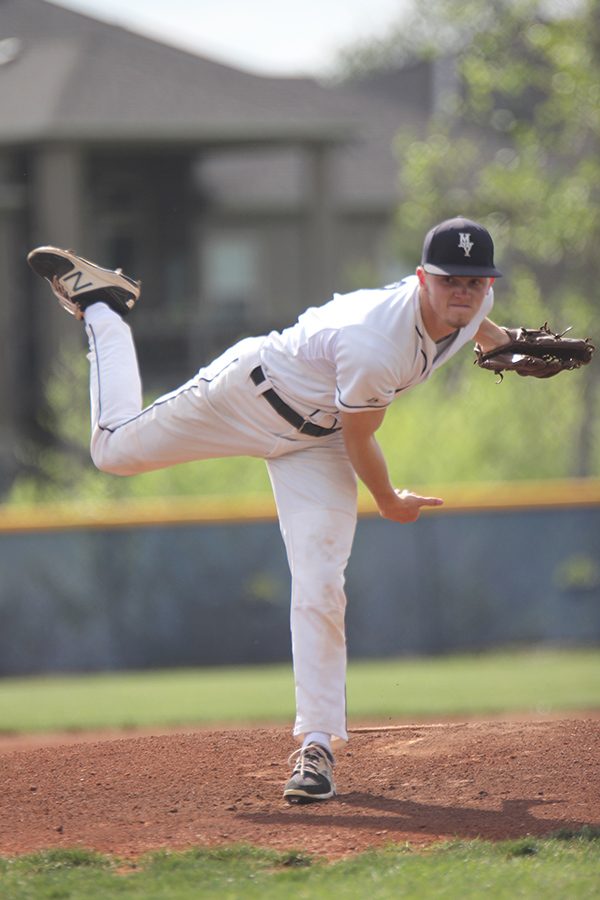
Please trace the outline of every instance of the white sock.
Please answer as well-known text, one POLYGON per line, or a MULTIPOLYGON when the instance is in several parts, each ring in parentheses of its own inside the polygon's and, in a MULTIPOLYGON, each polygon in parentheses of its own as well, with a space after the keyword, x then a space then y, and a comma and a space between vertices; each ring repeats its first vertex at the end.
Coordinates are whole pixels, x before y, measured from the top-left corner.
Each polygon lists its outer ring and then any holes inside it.
POLYGON ((316 743, 326 748, 332 754, 330 735, 320 732, 310 732, 305 737, 302 746, 305 747, 311 743, 316 743))

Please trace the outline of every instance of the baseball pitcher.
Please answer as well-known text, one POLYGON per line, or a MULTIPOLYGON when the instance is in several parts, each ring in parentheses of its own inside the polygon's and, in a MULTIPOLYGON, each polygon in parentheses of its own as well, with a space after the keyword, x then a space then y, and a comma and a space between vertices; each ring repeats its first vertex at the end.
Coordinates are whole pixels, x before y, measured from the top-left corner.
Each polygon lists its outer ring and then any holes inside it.
POLYGON ((423 507, 436 507, 444 501, 394 487, 375 435, 391 402, 422 382, 469 342, 475 342, 481 358, 512 341, 511 334, 488 319, 493 303, 493 282, 501 273, 495 268, 493 240, 484 226, 462 217, 438 223, 427 235, 417 273, 389 286, 338 295, 321 307, 309 309, 288 329, 242 340, 200 371, 188 382, 143 409, 140 375, 131 331, 125 320, 141 294, 139 284, 118 270, 106 270, 68 251, 48 246, 35 249, 27 256, 32 269, 46 280, 64 308, 84 323, 89 341, 92 428, 91 457, 101 471, 127 476, 194 460, 245 454, 266 460, 291 573, 291 624, 297 713, 293 732, 300 746, 289 761, 294 768, 283 792, 289 802, 324 800, 335 796, 333 746, 347 740, 345 689, 346 660, 344 575, 355 531, 357 476, 368 487, 383 517, 403 524, 415 521, 423 507))

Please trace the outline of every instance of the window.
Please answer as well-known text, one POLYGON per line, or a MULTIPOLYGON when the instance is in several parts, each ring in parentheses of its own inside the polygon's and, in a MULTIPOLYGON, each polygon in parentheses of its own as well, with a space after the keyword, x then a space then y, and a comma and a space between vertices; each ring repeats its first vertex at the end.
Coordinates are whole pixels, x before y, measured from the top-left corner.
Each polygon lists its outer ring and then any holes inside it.
POLYGON ((205 238, 202 257, 204 295, 208 303, 213 304, 242 307, 254 304, 260 294, 260 245, 256 235, 249 230, 234 229, 210 232, 205 238))

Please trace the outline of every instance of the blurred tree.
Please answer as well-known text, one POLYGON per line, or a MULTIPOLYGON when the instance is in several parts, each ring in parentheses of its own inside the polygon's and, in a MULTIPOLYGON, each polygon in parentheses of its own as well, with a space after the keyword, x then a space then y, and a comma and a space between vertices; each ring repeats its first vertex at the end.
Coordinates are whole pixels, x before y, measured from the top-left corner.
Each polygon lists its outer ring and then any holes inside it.
MULTIPOLYGON (((430 0, 426 7, 417 8, 385 42, 357 48, 352 67, 352 53, 347 51, 340 68, 348 75, 364 75, 369 68, 390 66, 420 57, 453 61, 453 76, 447 82, 424 136, 399 134, 398 148, 403 201, 398 212, 398 245, 418 256, 423 234, 434 222, 459 213, 482 220, 493 230, 506 278, 501 289, 503 309, 495 315, 500 322, 536 326, 546 319, 558 331, 572 324, 578 333, 598 334, 597 291, 600 267, 600 0, 553 2, 539 0, 430 0)), ((572 450, 568 474, 582 476, 593 473, 600 385, 598 366, 593 364, 575 375, 580 393, 579 414, 569 438, 572 450)), ((566 398, 571 387, 562 376, 566 398)), ((536 429, 535 417, 530 417, 529 429, 536 429)))

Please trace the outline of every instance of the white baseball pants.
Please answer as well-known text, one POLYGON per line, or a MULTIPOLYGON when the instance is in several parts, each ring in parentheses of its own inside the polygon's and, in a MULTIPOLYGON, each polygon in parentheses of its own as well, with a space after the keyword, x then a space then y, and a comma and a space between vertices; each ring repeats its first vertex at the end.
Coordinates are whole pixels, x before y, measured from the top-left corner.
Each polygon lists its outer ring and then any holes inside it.
POLYGON ((300 739, 309 732, 324 732, 336 739, 347 740, 345 690, 346 663, 344 574, 354 535, 356 520, 356 479, 339 432, 321 438, 300 434, 274 411, 260 394, 270 386, 268 381, 256 387, 249 374, 260 362, 260 348, 265 338, 246 338, 201 370, 190 381, 143 409, 141 384, 134 344, 128 325, 104 304, 93 304, 84 314, 89 344, 92 431, 90 452, 97 468, 117 475, 131 475, 194 460, 244 455, 266 459, 292 578, 291 623, 296 699, 294 735, 300 739))

